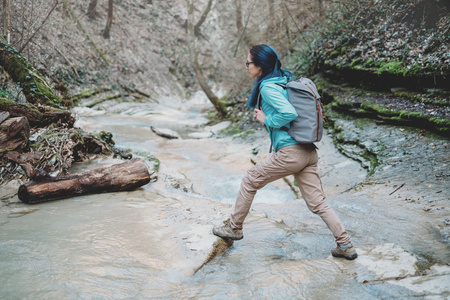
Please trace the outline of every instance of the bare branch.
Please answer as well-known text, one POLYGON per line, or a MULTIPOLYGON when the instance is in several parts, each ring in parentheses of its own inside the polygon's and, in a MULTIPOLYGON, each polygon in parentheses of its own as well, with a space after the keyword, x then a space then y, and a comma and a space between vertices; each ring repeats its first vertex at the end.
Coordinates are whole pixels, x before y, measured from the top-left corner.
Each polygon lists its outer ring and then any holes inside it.
POLYGON ((246 29, 251 15, 253 11, 253 9, 256 3, 256 1, 257 0, 253 1, 253 2, 248 14, 247 19, 246 21, 243 29, 237 44, 235 50, 233 57, 236 57, 237 51, 239 47, 240 42, 246 33, 246 29))
POLYGON ((28 44, 33 38, 40 29, 44 26, 46 21, 47 21, 51 14, 59 3, 58 0, 55 0, 55 4, 49 12, 46 17, 42 22, 41 24, 36 30, 30 37, 23 45, 19 50, 18 52, 21 53, 28 44))
POLYGON ((72 9, 71 9, 67 0, 62 0, 64 3, 66 8, 70 14, 77 22, 77 23, 85 34, 93 46, 94 48, 106 64, 109 65, 109 62, 102 51, 99 49, 97 45, 93 40, 82 23, 81 21, 76 15, 72 9))
POLYGON ((196 36, 200 36, 200 28, 205 21, 209 12, 210 12, 212 5, 212 1, 214 0, 209 0, 207 6, 203 12, 199 20, 195 25, 194 27, 194 31, 196 36))

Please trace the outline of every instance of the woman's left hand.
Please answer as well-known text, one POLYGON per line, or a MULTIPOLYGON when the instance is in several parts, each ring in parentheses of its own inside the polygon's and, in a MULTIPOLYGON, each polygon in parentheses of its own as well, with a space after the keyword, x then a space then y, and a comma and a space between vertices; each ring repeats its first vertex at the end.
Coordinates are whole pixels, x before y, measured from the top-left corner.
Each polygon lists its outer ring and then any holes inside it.
POLYGON ((264 125, 264 121, 266 116, 264 112, 262 111, 264 110, 254 109, 255 114, 257 121, 261 123, 263 125, 264 125))

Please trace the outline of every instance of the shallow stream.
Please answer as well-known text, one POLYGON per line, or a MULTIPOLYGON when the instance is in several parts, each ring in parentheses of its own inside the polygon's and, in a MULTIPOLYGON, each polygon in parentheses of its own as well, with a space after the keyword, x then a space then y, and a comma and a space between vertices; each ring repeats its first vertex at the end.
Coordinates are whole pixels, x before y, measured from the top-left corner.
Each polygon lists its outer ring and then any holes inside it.
MULTIPOLYGON (((320 170, 329 205, 334 208, 349 232, 360 255, 354 262, 330 257, 330 249, 335 246, 332 235, 321 220, 307 209, 302 199, 298 199, 287 183, 281 179, 258 192, 244 228, 244 239, 236 242, 222 255, 216 257, 197 272, 216 239, 211 233, 212 226, 219 224, 228 217, 244 173, 252 164, 268 155, 269 144, 266 134, 261 130, 248 139, 222 136, 220 131, 227 123, 205 128, 207 119, 200 113, 209 103, 199 94, 189 101, 171 101, 170 105, 154 103, 104 103, 91 109, 77 108, 78 126, 89 132, 103 130, 112 132, 117 146, 121 148, 131 148, 136 155, 144 159, 153 155, 161 161, 158 180, 135 191, 84 196, 30 206, 23 204, 13 195, 1 209, 0 220, 0 299, 287 299, 369 299, 416 298, 444 299, 450 295, 449 245, 436 223, 436 216, 396 198, 401 191, 389 195, 396 187, 395 182, 366 183, 367 171, 360 163, 341 154, 327 135, 319 144, 320 170), (151 130, 151 126, 176 131, 182 138, 169 140, 158 136, 151 130)), ((110 159, 96 158, 91 163, 74 166, 73 173, 120 162, 110 159)), ((5 187, 3 192, 8 193, 11 187, 5 187)))

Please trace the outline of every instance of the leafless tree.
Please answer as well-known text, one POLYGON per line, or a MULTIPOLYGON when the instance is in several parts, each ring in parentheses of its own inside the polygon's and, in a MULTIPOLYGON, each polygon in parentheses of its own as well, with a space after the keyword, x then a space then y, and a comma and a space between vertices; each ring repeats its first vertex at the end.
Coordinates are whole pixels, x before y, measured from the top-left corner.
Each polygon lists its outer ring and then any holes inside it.
POLYGON ((268 11, 269 9, 268 17, 268 21, 266 35, 266 40, 267 40, 271 37, 272 37, 275 31, 276 27, 275 22, 276 24, 275 18, 276 14, 275 13, 275 0, 267 0, 268 2, 268 11))
POLYGON ((91 0, 88 7, 87 14, 91 19, 95 17, 95 12, 97 5, 97 0, 91 0))
POLYGON ((247 26, 254 7, 257 1, 258 0, 254 0, 247 14, 247 17, 244 24, 243 22, 242 5, 242 4, 241 0, 235 0, 236 11, 235 16, 236 14, 236 23, 237 29, 239 36, 240 36, 237 44, 235 49, 234 56, 236 56, 237 51, 239 47, 239 45, 242 39, 244 40, 245 45, 249 48, 256 44, 255 43, 252 38, 250 34, 248 33, 247 26))
POLYGON ((319 14, 320 17, 322 18, 324 14, 323 4, 323 0, 318 0, 319 14))
POLYGON ((187 26, 188 44, 191 62, 193 66, 196 77, 202 89, 220 116, 226 116, 226 110, 223 104, 220 100, 214 93, 206 81, 204 73, 200 64, 198 60, 199 52, 197 48, 197 37, 200 33, 200 27, 204 22, 211 8, 212 4, 212 0, 209 0, 206 8, 203 12, 198 22, 194 22, 194 0, 188 0, 187 5, 188 13, 187 26))
POLYGON ((113 17, 113 0, 108 0, 108 13, 107 22, 105 28, 103 32, 103 37, 105 38, 109 38, 110 36, 110 30, 112 25, 113 17))
POLYGON ((41 29, 45 24, 48 19, 58 4, 58 1, 56 0, 54 5, 49 12, 46 17, 41 23, 41 24, 32 34, 25 42, 22 46, 19 51, 19 53, 21 53, 32 39, 33 39, 37 32, 39 32, 41 29))
POLYGON ((248 11, 248 16, 246 21, 245 24, 243 23, 242 4, 241 0, 235 0, 236 10, 236 24, 238 32, 238 34, 243 36, 244 43, 245 43, 248 48, 249 48, 254 45, 251 35, 249 35, 247 30, 248 19, 249 19, 252 12, 254 3, 253 4, 249 12, 248 11))
POLYGON ((7 41, 8 45, 10 42, 10 0, 3 0, 3 35, 7 41))
POLYGON ((289 13, 288 8, 285 4, 284 7, 282 9, 282 22, 284 27, 285 37, 287 42, 286 45, 288 50, 291 51, 293 50, 292 35, 291 30, 289 24, 290 24, 289 19, 289 13))

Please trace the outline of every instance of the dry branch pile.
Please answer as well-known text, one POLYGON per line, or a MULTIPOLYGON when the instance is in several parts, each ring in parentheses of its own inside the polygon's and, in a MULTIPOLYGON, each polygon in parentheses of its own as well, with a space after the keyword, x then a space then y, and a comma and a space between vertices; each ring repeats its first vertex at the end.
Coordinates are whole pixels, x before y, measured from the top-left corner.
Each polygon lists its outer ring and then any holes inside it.
MULTIPOLYGON (((125 155, 115 148, 110 134, 102 132, 97 136, 90 134, 76 128, 69 128, 52 125, 48 127, 40 129, 35 129, 30 136, 28 145, 24 150, 17 149, 0 154, 0 185, 15 178, 21 178, 25 175, 31 179, 37 179, 49 176, 66 175, 74 162, 82 161, 88 158, 89 154, 120 155, 129 159, 130 155, 125 155)), ((1 144, 0 148, 4 148, 1 144)))

